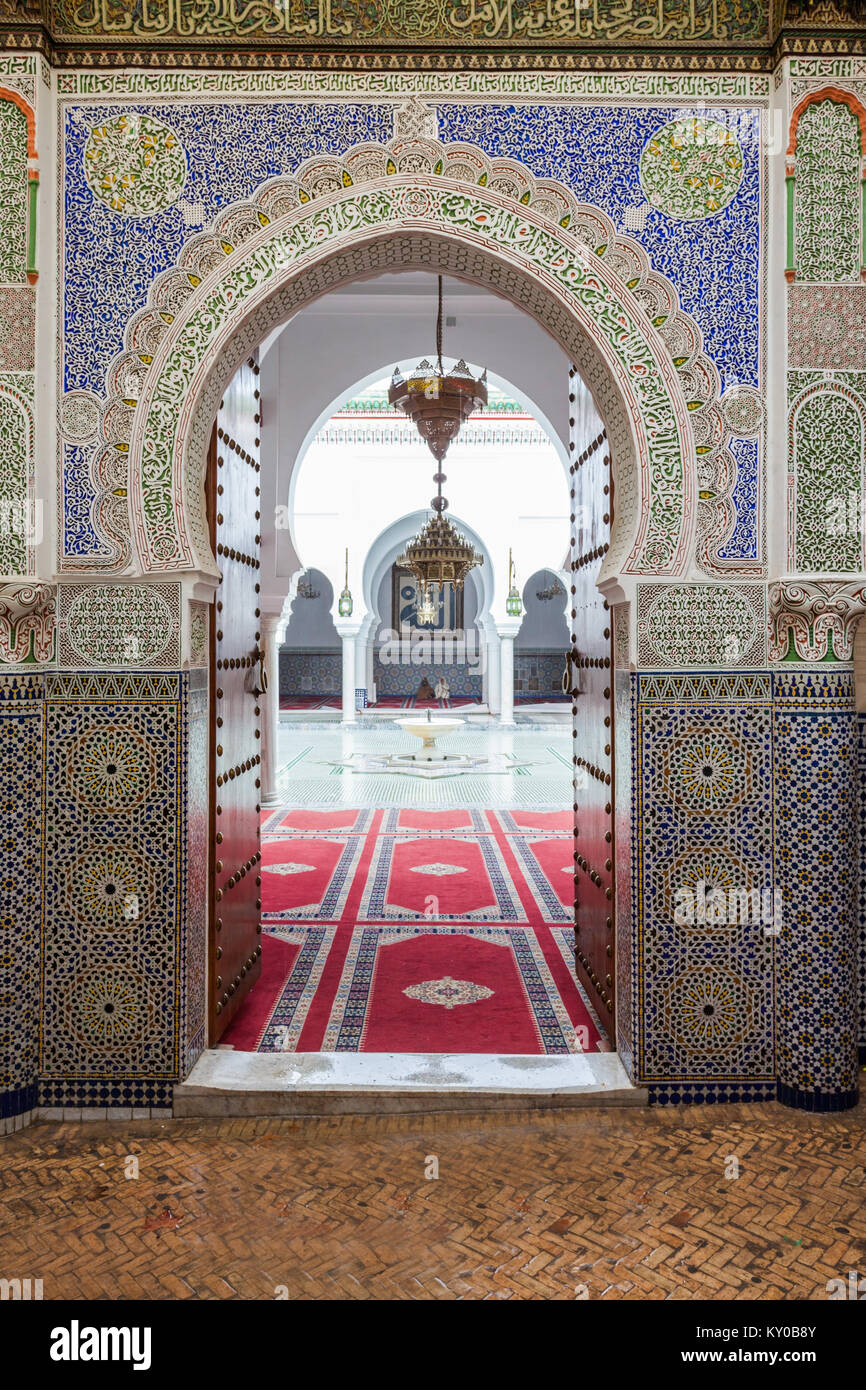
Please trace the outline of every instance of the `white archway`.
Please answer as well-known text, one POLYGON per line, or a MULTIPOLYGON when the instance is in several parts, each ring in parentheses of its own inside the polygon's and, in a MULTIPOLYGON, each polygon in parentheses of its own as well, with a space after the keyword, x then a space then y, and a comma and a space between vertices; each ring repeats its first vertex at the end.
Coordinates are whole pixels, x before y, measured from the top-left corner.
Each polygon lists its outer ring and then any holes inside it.
MULTIPOLYGON (((364 671, 368 691, 375 668, 375 644, 378 636, 382 650, 393 656, 408 654, 392 651, 397 645, 389 635, 393 632, 390 611, 383 613, 379 603, 382 582, 408 541, 427 520, 429 513, 418 511, 398 519, 383 530, 369 550, 363 568, 362 599, 366 610, 357 640, 356 655, 356 671, 364 671)), ((498 638, 491 612, 496 583, 496 571, 489 550, 480 534, 457 515, 450 514, 457 527, 483 558, 482 564, 471 571, 465 582, 475 597, 476 608, 470 633, 464 632, 463 651, 451 649, 451 656, 463 658, 460 664, 477 663, 477 673, 482 678, 482 697, 488 697, 489 645, 498 638)))
MULTIPOLYGON (((367 556, 381 541, 383 522, 396 523, 400 543, 409 539, 428 519, 429 508, 419 508, 433 493, 434 460, 410 424, 396 414, 385 422, 383 438, 378 424, 357 426, 350 416, 333 423, 333 431, 319 432, 294 471, 291 499, 286 512, 298 564, 315 564, 330 576, 336 595, 343 586, 345 554, 349 550, 348 583, 355 600, 355 621, 361 621, 372 600, 362 587, 367 556)), ((452 446, 445 461, 450 513, 485 544, 496 561, 496 572, 487 566, 485 584, 492 585, 486 605, 500 620, 506 616, 508 551, 512 547, 518 572, 527 574, 554 557, 560 562, 569 549, 569 475, 557 448, 536 425, 519 426, 516 438, 505 438, 501 426, 509 424, 507 416, 491 430, 499 440, 472 442, 472 420, 452 446), (524 496, 526 479, 533 479, 529 497, 524 496)))

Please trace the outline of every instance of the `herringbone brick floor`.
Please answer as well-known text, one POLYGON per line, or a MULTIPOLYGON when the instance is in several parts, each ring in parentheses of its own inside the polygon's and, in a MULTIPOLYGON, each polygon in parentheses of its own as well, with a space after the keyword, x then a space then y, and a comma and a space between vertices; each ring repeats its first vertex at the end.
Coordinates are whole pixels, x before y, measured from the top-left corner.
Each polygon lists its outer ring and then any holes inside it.
POLYGON ((413 1299, 668 1299, 672 1298, 825 1299, 827 1280, 866 1269, 866 1216, 861 1195, 866 1174, 865 1106, 840 1116, 808 1116, 773 1104, 676 1110, 642 1109, 416 1117, 40 1124, 0 1141, 0 1277, 42 1278, 45 1298, 273 1299, 281 1289, 290 1298, 413 1299))

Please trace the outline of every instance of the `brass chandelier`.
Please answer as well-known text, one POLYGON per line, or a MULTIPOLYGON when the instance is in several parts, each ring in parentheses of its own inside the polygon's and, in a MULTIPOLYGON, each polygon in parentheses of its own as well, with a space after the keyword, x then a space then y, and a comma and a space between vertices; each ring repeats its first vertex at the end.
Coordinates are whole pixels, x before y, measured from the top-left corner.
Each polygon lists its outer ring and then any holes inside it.
POLYGON ((441 463, 453 439, 457 437, 462 425, 477 408, 487 405, 488 397, 485 371, 479 379, 474 378, 464 360, 460 359, 448 373, 444 371, 442 354, 443 334, 443 281, 438 276, 438 310, 436 336, 437 348, 437 364, 435 368, 426 358, 417 366, 413 374, 405 379, 396 366, 389 391, 389 403, 402 411, 414 424, 436 459, 441 463))
POLYGON ((438 610, 438 588, 449 581, 459 590, 470 570, 483 563, 483 556, 476 552, 445 514, 449 503, 441 491, 447 476, 441 471, 442 460, 465 420, 479 407, 487 403, 486 371, 480 379, 474 378, 462 358, 447 375, 442 362, 442 276, 438 280, 437 369, 424 359, 412 377, 404 378, 396 367, 389 392, 389 403, 402 410, 414 423, 440 467, 433 476, 438 491, 430 503, 435 514, 409 543, 396 563, 412 574, 417 584, 416 615, 420 624, 433 624, 438 610))

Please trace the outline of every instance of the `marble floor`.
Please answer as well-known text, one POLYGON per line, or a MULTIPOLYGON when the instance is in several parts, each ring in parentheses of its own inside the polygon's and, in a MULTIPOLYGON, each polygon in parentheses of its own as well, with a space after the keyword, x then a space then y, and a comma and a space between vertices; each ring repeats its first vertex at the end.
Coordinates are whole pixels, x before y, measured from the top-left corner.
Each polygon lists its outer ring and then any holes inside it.
POLYGON ((306 721, 280 722, 277 791, 281 803, 309 808, 345 805, 382 808, 405 807, 541 808, 563 809, 573 804, 570 711, 546 716, 526 717, 513 728, 504 728, 494 719, 481 716, 468 721, 463 730, 442 740, 443 752, 486 757, 512 770, 491 774, 468 773, 427 782, 406 775, 348 770, 353 762, 360 766, 366 756, 395 752, 413 753, 419 746, 418 740, 401 729, 393 720, 367 719, 350 728, 306 721))

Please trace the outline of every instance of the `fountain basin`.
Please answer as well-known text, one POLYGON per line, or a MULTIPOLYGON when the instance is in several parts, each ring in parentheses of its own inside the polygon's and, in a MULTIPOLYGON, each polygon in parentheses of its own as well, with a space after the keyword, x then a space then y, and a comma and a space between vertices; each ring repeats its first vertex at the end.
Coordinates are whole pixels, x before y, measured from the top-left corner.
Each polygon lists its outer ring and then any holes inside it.
POLYGON ((430 719, 416 715, 394 721, 404 730, 423 741, 421 749, 413 755, 404 755, 415 761, 435 762, 444 761, 446 756, 436 746, 436 739, 455 733, 464 726, 465 720, 453 717, 430 719))

